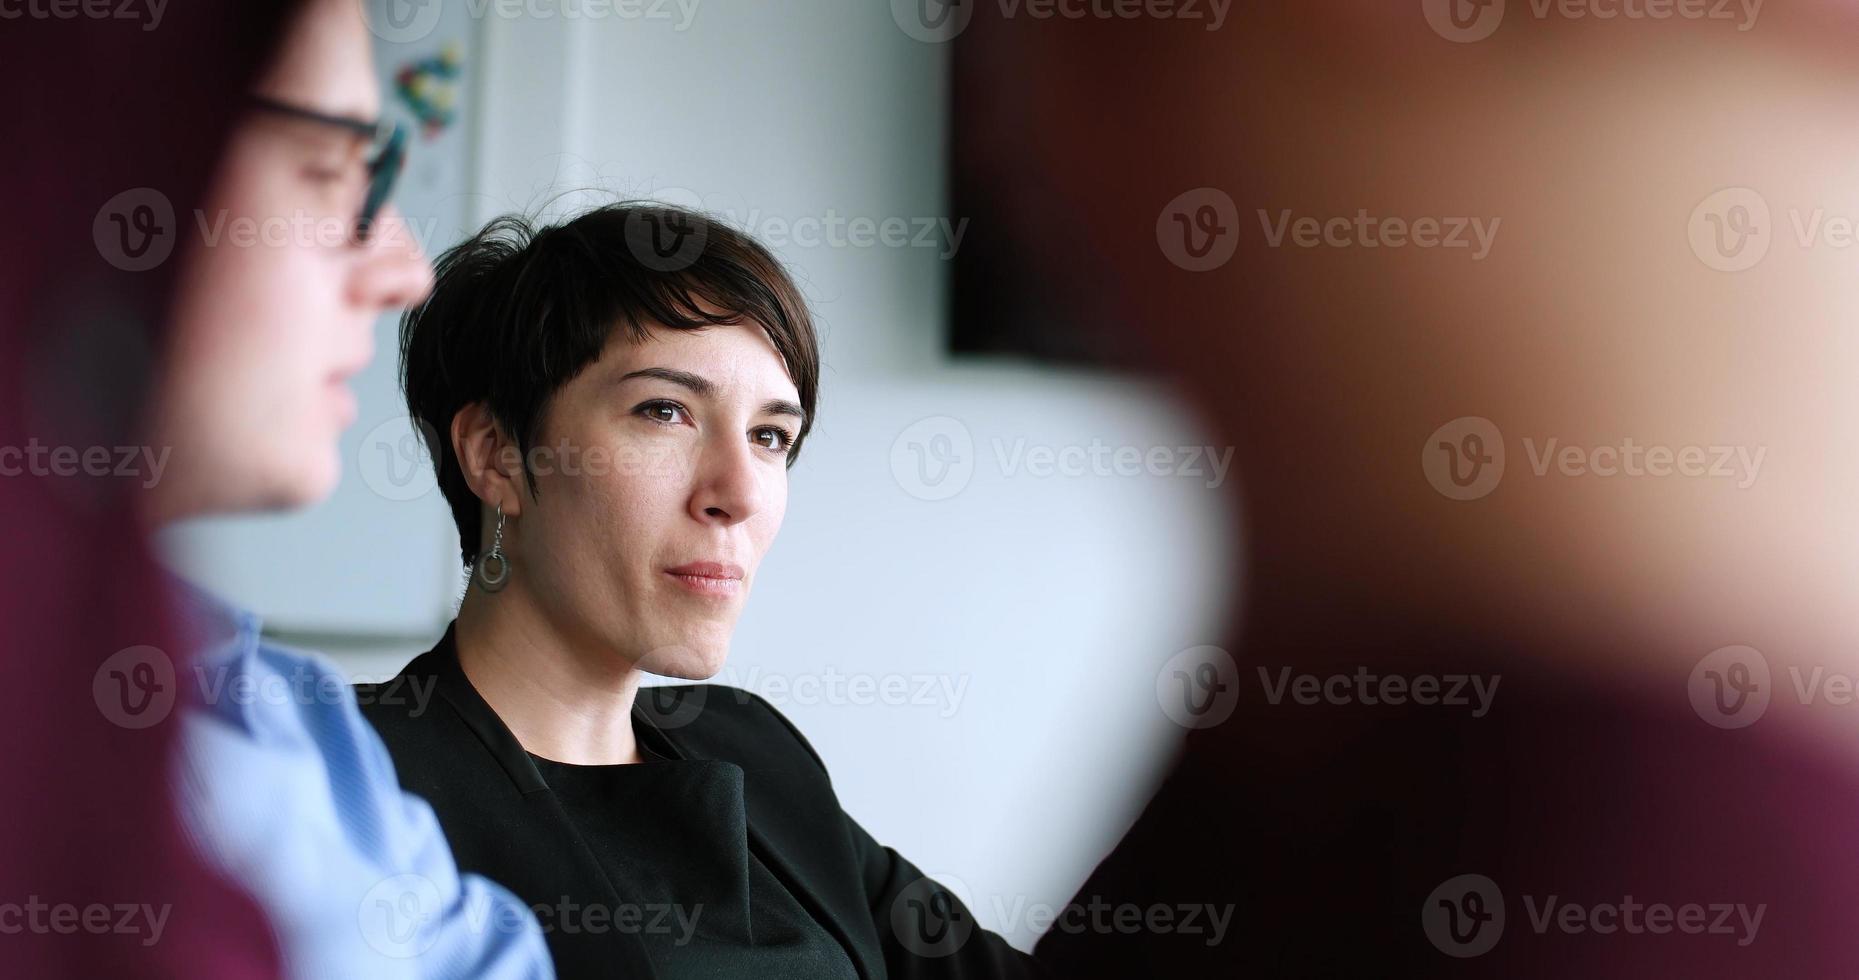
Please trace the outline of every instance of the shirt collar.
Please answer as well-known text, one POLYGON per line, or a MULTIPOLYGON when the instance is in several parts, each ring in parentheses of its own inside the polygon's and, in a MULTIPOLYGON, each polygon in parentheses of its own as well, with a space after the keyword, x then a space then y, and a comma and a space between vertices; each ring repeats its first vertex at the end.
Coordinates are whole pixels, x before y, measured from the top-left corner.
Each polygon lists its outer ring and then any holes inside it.
POLYGON ((262 630, 262 619, 255 613, 239 607, 164 568, 162 574, 172 608, 188 641, 188 649, 196 651, 202 659, 243 656, 257 650, 262 630))

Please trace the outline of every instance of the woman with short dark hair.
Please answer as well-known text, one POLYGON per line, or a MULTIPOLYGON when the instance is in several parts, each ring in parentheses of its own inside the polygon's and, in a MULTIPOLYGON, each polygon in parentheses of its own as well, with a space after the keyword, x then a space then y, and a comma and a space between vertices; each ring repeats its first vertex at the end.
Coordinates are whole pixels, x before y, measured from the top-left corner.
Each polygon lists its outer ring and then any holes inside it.
POLYGON ((537 910, 562 976, 846 977, 1044 975, 997 936, 978 931, 958 899, 862 830, 840 807, 820 759, 780 713, 745 690, 699 685, 639 689, 644 672, 701 680, 720 670, 737 619, 786 509, 788 471, 816 414, 819 351, 810 315, 789 277, 762 245, 701 215, 656 205, 616 204, 537 231, 522 219, 502 218, 440 258, 434 295, 402 321, 403 373, 408 404, 429 442, 472 578, 455 621, 437 646, 363 698, 408 787, 432 802, 463 867, 501 881, 537 910), (431 706, 405 692, 437 689, 431 706))

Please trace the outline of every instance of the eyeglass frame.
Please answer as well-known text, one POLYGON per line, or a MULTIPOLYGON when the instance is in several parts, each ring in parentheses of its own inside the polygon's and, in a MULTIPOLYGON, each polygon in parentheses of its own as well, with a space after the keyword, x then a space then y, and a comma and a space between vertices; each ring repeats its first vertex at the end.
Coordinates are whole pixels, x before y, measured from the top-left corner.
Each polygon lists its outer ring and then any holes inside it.
POLYGON ((408 129, 400 122, 386 119, 370 120, 332 114, 255 94, 250 98, 255 107, 292 118, 338 128, 370 140, 370 156, 365 162, 369 179, 368 190, 356 219, 355 240, 358 244, 366 243, 381 209, 385 206, 405 166, 408 129))

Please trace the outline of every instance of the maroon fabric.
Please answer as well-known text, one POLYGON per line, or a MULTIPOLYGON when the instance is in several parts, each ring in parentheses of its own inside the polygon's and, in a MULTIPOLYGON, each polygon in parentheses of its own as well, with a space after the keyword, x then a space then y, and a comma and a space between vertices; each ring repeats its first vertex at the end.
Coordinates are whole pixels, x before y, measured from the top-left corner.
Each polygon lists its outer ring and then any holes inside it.
MULTIPOLYGON (((1584 181, 1493 135, 1461 162, 1401 151, 1481 120, 1453 109, 1482 87, 1544 79, 1515 89, 1515 112, 1581 110, 1552 67, 1683 55, 1702 34, 1567 21, 1522 28, 1515 3, 1502 41, 1453 46, 1427 28, 1418 4, 1349 2, 1239 6, 1222 32, 1169 20, 991 18, 984 3, 959 43, 997 44, 1024 123, 989 191, 1020 204, 979 234, 1038 244, 1051 267, 1112 268, 1086 299, 1153 345, 1152 354, 1205 420, 1212 445, 1235 447, 1233 497, 1242 499, 1230 628, 1209 638, 1232 653, 1232 717, 1186 737, 1164 788, 1074 899, 1081 905, 1139 910, 1232 905, 1226 936, 1138 927, 1047 932, 1036 953, 1062 977, 1858 977, 1850 919, 1859 902, 1859 777, 1851 746, 1779 713, 1748 729, 1719 730, 1694 711, 1687 682, 1698 635, 1579 573, 1586 550, 1530 547, 1527 508, 1477 520, 1425 487, 1417 457, 1444 404, 1502 419, 1529 364, 1521 354, 1480 367, 1472 337, 1522 334, 1532 324, 1515 311, 1592 268, 1559 252, 1579 236, 1509 239, 1528 265, 1420 266, 1365 249, 1274 248, 1258 222, 1279 207, 1412 214, 1476 201, 1522 226, 1537 188, 1584 181), (1274 703, 1257 672, 1349 677, 1361 666, 1383 676, 1502 675, 1490 711, 1345 699, 1274 703), (1156 228, 1186 191, 1215 187, 1235 206, 1232 261, 1190 272, 1156 228), (1459 875, 1484 875, 1502 898, 1507 921, 1485 952, 1432 940, 1426 926, 1443 899, 1476 919, 1459 875), (1647 920, 1649 904, 1699 908, 1720 928, 1717 906, 1763 911, 1759 930, 1689 934, 1647 920), (1370 91, 1403 94, 1414 111, 1384 118, 1370 91)), ((1851 3, 1779 7, 1761 26, 1765 47, 1699 46, 1727 78, 1850 40, 1851 3)), ((1612 193, 1652 192, 1658 169, 1601 138, 1612 193)), ((1631 268, 1618 269, 1623 321, 1585 355, 1597 364, 1633 344, 1631 268)), ((1646 554, 1668 527, 1615 546, 1623 569, 1660 569, 1646 554)), ((1683 105, 1663 122, 1675 133, 1717 127, 1711 105, 1683 105)), ((1638 403, 1659 391, 1597 388, 1581 401, 1638 403)), ((1751 533, 1729 521, 1686 529, 1703 542, 1751 533)), ((1581 224, 1597 240, 1626 232, 1595 209, 1581 224)), ((1845 162, 1804 157, 1801 184, 1845 162)), ((1762 573, 1726 545, 1722 562, 1753 578, 1762 573)), ((1762 362, 1773 349, 1753 342, 1738 355, 1762 362)), ((1818 98, 1850 98, 1836 77, 1818 98)), ((1585 533, 1633 535, 1596 520, 1585 533)), ((1544 336, 1542 350, 1589 338, 1544 336)))
POLYGON ((1167 784, 1073 900, 1163 907, 1232 905, 1231 928, 1217 945, 1206 932, 1048 932, 1036 951, 1043 962, 1065 977, 1694 977, 1698 978, 1859 976, 1859 947, 1850 941, 1849 915, 1859 894, 1859 778, 1830 748, 1773 718, 1744 730, 1714 729, 1693 712, 1682 675, 1645 681, 1581 676, 1560 666, 1568 651, 1416 621, 1351 594, 1310 601, 1262 588, 1257 595, 1269 608, 1233 648, 1241 696, 1230 720, 1189 737, 1167 784), (1350 675, 1360 665, 1399 675, 1499 674, 1488 714, 1444 706, 1272 703, 1255 671, 1350 675), (1422 918, 1438 906, 1440 888, 1463 874, 1487 877, 1501 895, 1505 917, 1488 950, 1459 957, 1432 943, 1422 918), (1697 933, 1639 910, 1619 918, 1627 904, 1700 907, 1697 933), (1762 916, 1752 931, 1735 907, 1762 916))
MULTIPOLYGON (((160 597, 155 567, 133 519, 131 494, 140 478, 59 476, 50 470, 0 478, 5 561, 0 564, 0 713, 8 732, 0 763, 0 904, 75 907, 76 920, 44 910, 0 938, 0 972, 12 978, 105 977, 247 978, 276 975, 276 955, 267 925, 251 901, 203 867, 184 838, 168 793, 168 763, 177 730, 173 717, 140 731, 113 723, 92 690, 100 665, 124 647, 152 645, 185 666, 160 597), (166 919, 157 942, 151 929, 126 932, 81 918, 89 906, 146 905, 166 919)), ((69 20, 50 16, 57 5, 19 5, 0 31, 0 90, 9 93, 0 183, 10 197, 0 227, 0 448, 138 446, 144 398, 179 255, 147 271, 126 271, 108 261, 92 235, 101 208, 120 192, 151 187, 187 222, 210 175, 233 108, 271 48, 289 4, 190 0, 165 6, 157 23, 148 5, 103 4, 109 11, 140 10, 141 18, 85 18, 95 4, 73 5, 69 20)))

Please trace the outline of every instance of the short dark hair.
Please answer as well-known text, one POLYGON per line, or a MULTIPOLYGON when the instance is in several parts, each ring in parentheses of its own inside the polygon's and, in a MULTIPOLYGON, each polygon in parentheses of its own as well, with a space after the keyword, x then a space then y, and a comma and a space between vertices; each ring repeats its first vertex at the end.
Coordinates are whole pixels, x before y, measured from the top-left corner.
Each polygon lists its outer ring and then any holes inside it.
POLYGON ((615 330, 624 329, 634 342, 646 340, 649 328, 694 329, 747 322, 761 327, 784 360, 805 412, 787 461, 791 465, 814 420, 819 372, 818 341, 804 299, 777 260, 753 238, 703 214, 654 203, 625 202, 596 208, 563 223, 538 228, 523 216, 501 216, 436 260, 436 286, 427 301, 403 314, 400 331, 401 379, 406 402, 432 455, 440 488, 455 517, 464 564, 474 562, 481 537, 481 503, 467 484, 450 438, 452 420, 462 408, 483 401, 498 424, 516 440, 532 493, 538 488, 528 460, 551 398, 597 358, 615 330), (663 230, 672 229, 672 249, 663 248, 663 230))

